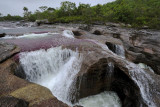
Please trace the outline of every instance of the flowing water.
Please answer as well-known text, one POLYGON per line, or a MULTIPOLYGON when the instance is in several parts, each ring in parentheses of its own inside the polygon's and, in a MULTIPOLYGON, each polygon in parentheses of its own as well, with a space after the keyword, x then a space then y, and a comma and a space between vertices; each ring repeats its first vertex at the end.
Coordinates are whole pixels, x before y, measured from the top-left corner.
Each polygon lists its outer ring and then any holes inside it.
POLYGON ((5 35, 7 36, 0 38, 3 39, 13 39, 16 38, 14 39, 18 38, 16 39, 21 38, 39 38, 48 36, 56 34, 60 34, 58 33, 53 33, 47 32, 49 33, 36 34, 32 33, 26 34, 19 36, 15 36, 5 35))
POLYGON ((121 103, 119 98, 117 94, 113 92, 105 92, 101 93, 97 95, 87 97, 80 100, 78 104, 84 107, 121 107, 121 103))
MULTIPOLYGON (((81 67, 81 63, 83 59, 83 56, 78 53, 68 49, 62 49, 61 47, 57 47, 55 48, 51 48, 47 50, 41 50, 30 52, 24 52, 20 54, 20 63, 24 70, 26 75, 26 79, 30 81, 41 85, 46 87, 51 90, 54 96, 55 96, 60 100, 69 105, 72 105, 70 101, 71 98, 75 97, 71 95, 78 90, 74 87, 75 83, 75 77, 76 75, 79 71, 81 67)), ((111 92, 105 92, 100 94, 83 99, 80 100, 79 105, 83 105, 84 107, 88 107, 93 104, 91 103, 95 100, 97 104, 101 104, 98 107, 120 107, 119 99, 117 95, 115 93, 111 92)), ((112 70, 113 66, 111 62, 108 66, 110 66, 110 74, 112 74, 112 70)), ((97 107, 96 104, 94 107, 97 107)))
MULTIPOLYGON (((127 62, 128 65, 126 66, 129 70, 129 74, 134 81, 138 86, 140 89, 141 95, 146 105, 148 105, 150 107, 158 107, 158 104, 157 106, 154 100, 153 95, 153 94, 157 94, 159 93, 158 90, 154 90, 157 88, 154 89, 154 87, 151 87, 151 84, 155 84, 155 86, 156 86, 155 82, 152 76, 152 74, 155 72, 150 68, 149 68, 147 73, 144 68, 144 65, 146 69, 146 66, 143 64, 137 65, 131 62, 125 60, 123 56, 123 55, 126 56, 123 54, 119 54, 121 55, 120 57, 118 56, 110 50, 109 49, 107 46, 97 41, 88 39, 90 41, 92 41, 98 45, 104 50, 103 53, 111 53, 111 54, 119 59, 124 60, 122 61, 127 62)), ((124 53, 122 48, 120 47, 117 49, 121 51, 122 52, 116 52, 119 53, 124 53)))
POLYGON ((68 104, 70 104, 70 100, 72 93, 76 91, 73 84, 74 84, 74 80, 76 75, 79 71, 81 67, 82 57, 83 56, 78 53, 68 49, 62 49, 61 47, 57 47, 55 48, 51 48, 47 50, 41 50, 30 52, 24 52, 20 54, 20 62, 24 70, 26 75, 26 79, 32 82, 39 84, 48 88, 52 91, 53 95, 57 97, 60 100, 68 104))
POLYGON ((72 31, 70 30, 64 30, 62 36, 64 36, 70 38, 74 38, 74 35, 72 31))
MULTIPOLYGON (((74 87, 75 85, 75 80, 76 75, 80 70, 83 58, 83 55, 79 54, 79 52, 77 51, 73 51, 69 49, 62 49, 62 47, 54 47, 56 48, 52 48, 45 50, 43 49, 35 51, 29 52, 24 52, 20 53, 20 61, 21 65, 24 70, 26 75, 26 79, 30 81, 41 85, 46 87, 51 90, 54 96, 55 96, 60 100, 69 105, 72 105, 70 101, 75 96, 71 96, 78 90, 74 87)), ((147 73, 142 69, 135 64, 128 62, 128 69, 132 68, 129 72, 132 78, 135 82, 140 88, 141 93, 142 97, 143 98, 145 103, 150 106, 155 107, 155 105, 151 94, 154 91, 150 89, 149 84, 154 84, 154 82, 152 78, 149 73, 147 73)), ((115 93, 107 92, 106 92, 93 96, 91 96, 80 100, 79 104, 84 106, 85 107, 93 106, 97 104, 98 104, 98 107, 120 107, 120 104, 118 98, 115 93), (94 104, 94 102, 98 103, 94 104)), ((125 60, 110 51, 106 45, 94 40, 87 40, 93 42, 100 46, 103 50, 104 53, 109 53, 116 57, 120 59, 125 60)), ((68 35, 71 34, 68 38, 73 38, 73 36, 71 32, 65 31, 64 33, 63 31, 63 36, 68 37, 68 35)), ((120 53, 121 56, 125 55, 124 54, 122 47, 118 47, 117 53, 120 53)), ((110 69, 111 74, 112 74, 114 65, 110 62, 108 65, 110 69)), ((37 35, 32 35, 31 38, 33 37, 37 37, 37 35)), ((46 34, 42 35, 40 36, 46 36, 44 35, 46 34)))
POLYGON ((155 90, 153 86, 152 88, 151 86, 153 83, 156 87, 156 84, 153 77, 152 76, 153 73, 150 69, 149 72, 146 71, 138 66, 138 65, 128 62, 128 66, 127 66, 130 71, 129 70, 129 74, 130 74, 132 78, 139 87, 140 89, 141 95, 145 103, 150 107, 158 107, 155 102, 153 96, 153 94, 158 94, 158 90, 155 90))
POLYGON ((121 45, 115 45, 115 53, 120 56, 124 58, 125 58, 125 51, 123 46, 121 45))

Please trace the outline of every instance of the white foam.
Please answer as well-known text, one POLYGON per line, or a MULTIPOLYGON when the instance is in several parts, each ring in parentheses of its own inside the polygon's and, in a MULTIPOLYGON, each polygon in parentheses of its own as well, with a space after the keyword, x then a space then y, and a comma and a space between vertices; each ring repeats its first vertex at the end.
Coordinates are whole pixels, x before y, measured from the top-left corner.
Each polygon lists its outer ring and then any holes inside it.
POLYGON ((123 58, 125 58, 125 51, 123 46, 121 45, 115 45, 116 49, 115 48, 115 53, 123 58))
POLYGON ((119 98, 117 94, 113 92, 104 92, 97 95, 91 96, 81 99, 77 105, 80 105, 84 107, 121 107, 121 103, 119 98))
POLYGON ((51 48, 45 51, 46 50, 41 50, 30 52, 25 52, 20 54, 20 62, 24 70, 27 77, 26 79, 32 82, 37 83, 50 89, 54 96, 55 96, 60 100, 68 104, 69 105, 71 105, 70 100, 71 97, 73 97, 72 95, 76 90, 74 87, 74 80, 81 67, 82 57, 78 52, 75 52, 69 49, 62 49, 61 47, 57 47, 55 48, 51 48))
POLYGON ((68 38, 74 38, 74 35, 72 31, 70 30, 64 30, 62 36, 64 36, 68 38))
POLYGON ((2 37, 2 39, 6 39, 19 38, 34 38, 43 37, 50 36, 56 34, 60 34, 58 33, 43 33, 39 34, 31 33, 30 34, 26 34, 19 36, 13 36, 7 35, 4 37, 2 37))
MULTIPOLYGON (((155 103, 153 93, 156 94, 159 92, 157 91, 152 87, 151 88, 151 84, 155 84, 154 78, 153 78, 151 74, 155 73, 154 72, 151 68, 149 68, 147 73, 145 70, 146 69, 143 69, 145 65, 143 64, 137 65, 131 62, 127 61, 122 57, 120 57, 116 54, 109 50, 107 46, 97 41, 88 39, 86 39, 94 42, 98 45, 102 47, 101 48, 105 51, 102 52, 107 53, 109 53, 113 56, 117 58, 118 59, 122 60, 127 63, 129 64, 125 67, 127 67, 129 71, 129 74, 134 82, 137 84, 140 89, 140 92, 145 104, 149 106, 150 107, 157 107, 156 103, 155 103)), ((108 54, 106 54, 108 55, 110 54, 108 54)))
POLYGON ((156 93, 155 90, 153 90, 150 86, 152 83, 153 85, 155 81, 154 80, 151 74, 154 72, 151 71, 147 72, 143 69, 141 68, 137 65, 133 63, 128 62, 128 64, 127 68, 129 69, 129 73, 131 77, 138 86, 140 89, 141 95, 145 103, 150 107, 157 107, 155 104, 155 102, 153 98, 152 93, 156 93))

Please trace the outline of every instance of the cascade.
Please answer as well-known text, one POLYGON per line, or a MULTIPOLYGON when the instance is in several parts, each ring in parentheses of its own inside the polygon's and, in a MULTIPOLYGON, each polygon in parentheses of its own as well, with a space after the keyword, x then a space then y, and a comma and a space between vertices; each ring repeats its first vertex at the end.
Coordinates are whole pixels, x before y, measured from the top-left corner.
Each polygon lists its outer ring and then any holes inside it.
POLYGON ((72 31, 70 30, 64 30, 62 36, 70 38, 74 38, 74 35, 72 31))
POLYGON ((138 65, 128 62, 128 69, 130 69, 129 73, 132 78, 134 81, 140 88, 141 95, 144 101, 148 106, 153 107, 157 107, 157 104, 156 106, 154 99, 153 101, 153 96, 151 95, 156 94, 158 93, 158 89, 157 91, 153 89, 155 88, 153 86, 151 89, 150 85, 153 84, 155 84, 156 85, 154 80, 152 76, 152 74, 155 72, 150 71, 152 70, 146 71, 146 70, 139 67, 138 65))
POLYGON ((24 52, 20 54, 20 63, 22 67, 25 72, 26 76, 26 78, 28 81, 36 83, 46 87, 49 89, 50 89, 54 96, 55 96, 60 100, 70 105, 70 98, 74 96, 71 95, 77 90, 74 87, 74 80, 76 75, 79 71, 81 67, 82 57, 78 52, 75 52, 69 49, 62 49, 62 47, 58 47, 54 48, 51 48, 47 50, 43 50, 43 49, 37 51, 29 52, 24 52))
POLYGON ((121 45, 115 45, 115 53, 120 56, 124 58, 125 58, 125 51, 123 46, 121 45))
MULTIPOLYGON (((145 103, 149 106, 153 107, 157 107, 158 105, 157 106, 155 102, 157 102, 153 100, 153 96, 151 95, 155 94, 159 93, 159 92, 155 90, 150 87, 151 84, 155 84, 155 82, 152 76, 153 72, 154 73, 152 69, 149 68, 147 73, 146 70, 140 67, 145 65, 139 64, 141 65, 137 65, 128 61, 125 61, 125 59, 122 59, 129 64, 127 65, 129 66, 125 66, 130 70, 129 73, 134 82, 138 85, 140 89, 141 95, 145 103)), ((104 51, 104 52, 108 53, 107 52, 113 53, 111 54, 118 58, 117 54, 115 54, 110 50, 109 50, 107 46, 94 40, 89 40, 88 38, 88 40, 93 42, 100 46, 104 51)), ((119 49, 121 49, 120 47, 119 49)), ((122 56, 121 58, 123 58, 122 56)))

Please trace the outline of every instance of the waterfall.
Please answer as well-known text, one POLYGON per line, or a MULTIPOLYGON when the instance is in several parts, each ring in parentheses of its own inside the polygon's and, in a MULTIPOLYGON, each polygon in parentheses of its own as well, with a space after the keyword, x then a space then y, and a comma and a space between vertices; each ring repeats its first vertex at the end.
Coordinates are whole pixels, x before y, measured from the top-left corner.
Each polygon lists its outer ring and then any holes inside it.
MULTIPOLYGON (((156 91, 156 85, 159 85, 154 81, 154 77, 152 77, 152 75, 154 72, 150 67, 147 72, 145 69, 141 68, 141 67, 145 65, 137 65, 128 61, 127 61, 122 57, 120 57, 116 54, 109 50, 107 46, 103 44, 98 42, 98 41, 87 39, 88 40, 93 42, 100 46, 104 51, 102 52, 105 53, 111 53, 113 56, 118 58, 119 59, 123 60, 123 61, 128 63, 128 66, 125 66, 129 69, 129 73, 133 81, 137 84, 140 89, 140 92, 143 99, 146 104, 150 107, 157 107, 159 106, 155 104, 156 101, 152 100, 154 99, 152 95, 155 94, 155 95, 158 94, 160 95, 158 91, 157 89, 156 91), (152 85, 153 84, 155 85, 152 85)), ((123 49, 121 48, 119 48, 122 52, 123 54, 123 49)))
POLYGON ((78 104, 84 107, 121 107, 121 103, 119 98, 117 94, 113 92, 105 92, 101 93, 97 95, 87 97, 80 100, 78 104))
POLYGON ((62 36, 64 36, 70 38, 74 38, 74 35, 72 31, 70 30, 64 30, 62 36))
POLYGON ((125 51, 123 46, 121 45, 115 45, 115 53, 120 56, 124 58, 125 58, 125 51))
POLYGON ((114 51, 111 51, 108 47, 108 46, 95 40, 91 39, 86 39, 86 40, 93 42, 98 45, 104 50, 103 53, 105 53, 108 52, 113 54, 114 56, 115 54, 121 56, 119 57, 125 58, 125 51, 123 46, 119 45, 114 45, 114 51), (104 51, 105 51, 106 52, 104 52, 104 51))
POLYGON ((152 94, 158 94, 158 92, 154 89, 154 85, 156 85, 156 84, 152 76, 153 71, 152 73, 152 71, 148 71, 148 72, 138 66, 138 65, 128 62, 128 66, 127 66, 130 71, 129 72, 129 73, 131 77, 138 86, 140 89, 141 95, 145 103, 150 107, 158 107, 155 104, 155 100, 154 102, 152 94), (151 85, 153 84, 154 84, 152 88, 151 85))
POLYGON ((109 89, 111 85, 112 80, 114 72, 114 64, 111 62, 108 63, 107 74, 108 72, 107 78, 108 84, 107 88, 109 89))
POLYGON ((25 72, 26 76, 26 79, 32 82, 39 84, 48 88, 49 89, 50 89, 54 96, 55 96, 60 100, 69 105, 71 105, 70 100, 70 99, 72 96, 73 98, 72 93, 76 92, 76 90, 74 87, 74 81, 76 74, 80 71, 82 59, 82 55, 81 55, 77 52, 75 52, 69 49, 62 49, 62 47, 58 47, 54 48, 51 48, 47 50, 43 50, 43 49, 37 51, 29 52, 24 52, 20 54, 20 63, 25 72))

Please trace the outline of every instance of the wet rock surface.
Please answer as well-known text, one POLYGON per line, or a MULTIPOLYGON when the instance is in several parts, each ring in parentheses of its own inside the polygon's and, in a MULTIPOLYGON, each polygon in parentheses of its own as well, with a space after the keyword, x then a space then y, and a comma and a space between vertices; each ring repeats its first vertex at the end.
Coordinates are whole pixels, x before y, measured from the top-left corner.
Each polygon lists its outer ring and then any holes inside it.
MULTIPOLYGON (((100 93, 104 91, 112 91, 116 92, 121 100, 123 107, 139 107, 156 106, 160 105, 160 94, 160 85, 159 77, 160 71, 160 57, 159 53, 160 41, 160 32, 151 30, 138 30, 125 28, 121 28, 120 25, 115 24, 106 24, 106 26, 92 26, 88 29, 87 25, 82 27, 75 26, 78 28, 72 27, 58 27, 56 29, 59 33, 65 29, 71 29, 75 35, 76 39, 72 39, 60 36, 61 34, 51 35, 47 37, 37 38, 28 38, 14 39, 0 40, 1 41, 15 44, 17 45, 10 45, 6 43, 1 43, 0 48, 0 66, 0 91, 0 99, 6 99, 1 96, 12 96, 18 99, 22 99, 29 103, 29 106, 38 107, 48 106, 63 107, 67 107, 67 105, 56 99, 49 90, 41 86, 28 82, 22 78, 26 78, 21 70, 21 74, 15 71, 18 64, 15 60, 14 61, 12 56, 17 53, 20 52, 32 51, 42 49, 47 49, 53 47, 61 46, 64 48, 68 48, 74 50, 79 50, 79 52, 83 54, 84 59, 82 63, 81 69, 75 78, 76 84, 76 89, 72 96, 76 96, 76 99, 72 99, 72 102, 76 102, 80 99, 88 96, 93 95, 100 93), (115 45, 120 45, 124 48, 125 52, 125 59, 113 53, 115 50, 115 45), (143 63, 151 67, 154 71, 147 69, 143 69, 135 64, 143 63), (21 49, 21 50, 17 47, 18 45, 21 49), (108 48, 104 47, 108 45, 108 48)), ((18 57, 18 54, 13 58, 18 57)))
POLYGON ((19 49, 16 45, 4 43, 5 42, 0 42, 0 62, 1 62, 9 58, 9 57, 13 57, 12 56, 20 51, 20 47, 19 49))

